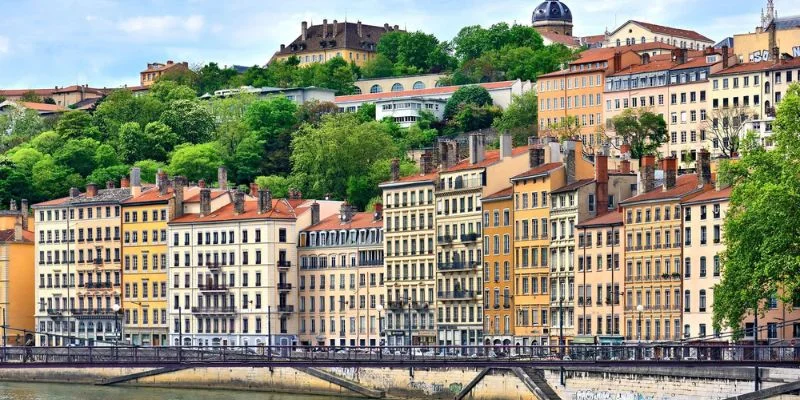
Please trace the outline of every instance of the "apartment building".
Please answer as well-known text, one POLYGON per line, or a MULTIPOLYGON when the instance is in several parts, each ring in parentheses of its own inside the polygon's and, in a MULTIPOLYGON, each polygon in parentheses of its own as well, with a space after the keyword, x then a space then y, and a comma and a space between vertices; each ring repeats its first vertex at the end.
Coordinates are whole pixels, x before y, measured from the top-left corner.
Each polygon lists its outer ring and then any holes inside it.
POLYGON ((38 281, 35 297, 38 306, 35 315, 38 332, 35 343, 40 346, 59 346, 73 343, 88 345, 117 343, 121 338, 121 323, 120 319, 121 301, 121 202, 131 197, 130 187, 115 188, 113 182, 108 182, 105 189, 98 189, 97 184, 88 184, 83 194, 76 188, 70 189, 69 196, 33 205, 35 221, 36 249, 36 274, 38 281))
POLYGON ((665 43, 685 49, 692 49, 701 50, 705 48, 714 46, 715 41, 695 31, 672 27, 658 25, 647 22, 634 20, 629 20, 621 25, 612 32, 606 35, 605 46, 616 46, 616 47, 638 43, 642 44, 652 42, 656 42, 665 43))
POLYGON ((389 346, 416 345, 434 345, 437 339, 434 319, 436 300, 435 209, 434 197, 438 175, 434 170, 433 154, 425 153, 420 157, 420 173, 400 178, 400 164, 392 160, 392 180, 380 184, 384 205, 384 243, 386 266, 385 281, 386 301, 380 300, 378 311, 379 320, 385 318, 382 328, 382 343, 389 346))
POLYGON ((35 303, 31 301, 34 296, 36 277, 35 278, 34 245, 35 239, 33 229, 29 216, 28 201, 23 198, 19 209, 16 200, 10 200, 9 209, 0 211, 0 317, 5 327, 3 335, 0 339, 4 345, 22 346, 29 342, 35 340, 32 333, 35 329, 34 319, 35 303))
POLYGON ((507 185, 508 179, 526 169, 528 165, 525 148, 513 149, 510 135, 501 135, 499 150, 485 151, 483 134, 477 133, 469 136, 469 158, 454 164, 449 163, 455 158, 447 143, 441 143, 440 157, 444 162, 436 189, 436 212, 437 240, 436 245, 437 283, 438 331, 438 340, 440 345, 477 345, 482 343, 485 330, 483 312, 483 278, 482 267, 484 263, 482 247, 483 227, 482 198, 498 191, 507 185))
POLYGON ((677 176, 677 160, 671 156, 662 160, 663 184, 656 186, 654 175, 655 171, 654 155, 645 155, 642 160, 642 185, 640 194, 620 203, 624 219, 625 241, 625 332, 627 340, 663 341, 679 340, 681 336, 683 298, 682 297, 683 280, 686 270, 682 265, 682 245, 691 245, 691 235, 686 236, 683 232, 681 201, 708 189, 711 182, 710 171, 701 166, 709 164, 709 153, 702 149, 698 154, 701 173, 677 176))
POLYGON ((514 318, 513 295, 514 291, 513 246, 514 227, 513 222, 513 187, 508 187, 482 199, 484 237, 483 235, 484 273, 484 316, 485 320, 484 345, 510 345, 514 343, 514 318))
POLYGON ((342 204, 340 212, 318 221, 319 202, 311 205, 312 225, 300 232, 298 253, 299 261, 298 311, 299 325, 299 341, 301 345, 342 346, 379 346, 381 337, 379 306, 384 303, 383 213, 379 204, 374 213, 367 212, 357 213, 352 205, 342 204))

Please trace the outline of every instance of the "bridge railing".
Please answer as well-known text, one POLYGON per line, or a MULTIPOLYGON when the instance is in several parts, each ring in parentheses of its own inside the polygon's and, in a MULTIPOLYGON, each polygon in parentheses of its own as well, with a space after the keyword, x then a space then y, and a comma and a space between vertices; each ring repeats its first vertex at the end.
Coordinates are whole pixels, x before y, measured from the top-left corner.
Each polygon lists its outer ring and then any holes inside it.
POLYGON ((647 363, 651 364, 681 362, 704 363, 745 363, 749 364, 772 363, 800 363, 800 346, 768 346, 704 344, 639 344, 633 345, 506 346, 499 345, 471 346, 364 346, 357 347, 337 346, 209 346, 153 347, 112 346, 98 347, 10 347, 0 348, 0 364, 30 363, 53 364, 169 364, 192 363, 208 364, 221 363, 263 363, 268 361, 275 364, 342 362, 353 363, 363 362, 372 364, 410 362, 424 363, 433 361, 484 364, 498 363, 513 364, 535 363, 574 364, 599 363, 647 363))

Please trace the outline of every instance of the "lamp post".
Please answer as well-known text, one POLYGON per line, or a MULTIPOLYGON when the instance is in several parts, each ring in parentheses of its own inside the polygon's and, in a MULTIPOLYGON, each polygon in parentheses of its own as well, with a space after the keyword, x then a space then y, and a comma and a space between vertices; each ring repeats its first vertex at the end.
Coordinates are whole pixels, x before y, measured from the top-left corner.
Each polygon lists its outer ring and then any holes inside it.
POLYGON ((382 313, 384 309, 383 305, 381 304, 377 304, 376 308, 378 312, 379 316, 378 322, 379 324, 378 330, 379 340, 378 345, 379 343, 379 358, 382 358, 384 341, 383 343, 383 320, 382 313))
MULTIPOLYGON (((643 305, 639 304, 636 309, 637 309, 638 314, 637 333, 637 340, 639 345, 641 346, 642 321, 642 314, 644 307, 643 305)), ((639 349, 636 350, 637 355, 637 359, 638 357, 639 349)))
POLYGON ((119 342, 122 338, 122 327, 120 321, 120 314, 122 309, 120 304, 113 304, 111 307, 114 313, 115 321, 116 332, 115 339, 115 343, 116 347, 119 347, 119 342))

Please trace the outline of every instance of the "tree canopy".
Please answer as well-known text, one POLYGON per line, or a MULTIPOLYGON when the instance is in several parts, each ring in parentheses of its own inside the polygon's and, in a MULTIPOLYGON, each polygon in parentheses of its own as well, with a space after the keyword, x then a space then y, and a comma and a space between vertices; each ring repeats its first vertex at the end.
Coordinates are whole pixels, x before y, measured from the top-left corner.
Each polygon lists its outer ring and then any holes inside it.
POLYGON ((623 143, 629 144, 631 148, 631 157, 634 159, 641 159, 643 155, 654 154, 661 145, 668 140, 666 124, 662 116, 657 115, 650 111, 642 109, 638 110, 628 109, 611 119, 614 128, 616 136, 622 138, 623 143))

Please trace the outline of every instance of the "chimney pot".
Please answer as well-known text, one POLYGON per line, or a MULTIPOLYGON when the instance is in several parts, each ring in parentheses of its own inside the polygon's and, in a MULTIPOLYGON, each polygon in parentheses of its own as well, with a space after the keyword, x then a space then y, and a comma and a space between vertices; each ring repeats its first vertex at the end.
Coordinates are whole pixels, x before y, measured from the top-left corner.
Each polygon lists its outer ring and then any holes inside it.
POLYGON ((12 211, 17 211, 17 204, 16 200, 12 199, 11 198, 10 203, 9 210, 12 211))
POLYGON ((475 164, 479 163, 483 161, 485 157, 485 138, 484 133, 478 132, 469 135, 469 143, 470 163, 475 164))
POLYGON ((244 192, 237 190, 234 194, 234 210, 236 214, 243 214, 244 212, 244 192))
POLYGON ((227 184, 227 170, 225 166, 222 166, 218 167, 218 184, 219 188, 223 190, 227 190, 228 189, 227 184))
POLYGON ((174 203, 175 207, 174 214, 175 217, 179 217, 183 215, 184 195, 184 188, 187 183, 186 177, 182 176, 175 176, 174 181, 174 203))
POLYGON ((28 200, 26 199, 21 199, 20 204, 20 210, 22 217, 22 227, 24 230, 28 230, 28 221, 29 217, 28 200))
POLYGON ((655 186, 655 155, 650 154, 642 156, 641 165, 640 171, 642 183, 641 193, 645 193, 653 190, 655 186))
POLYGON ((248 194, 252 197, 257 197, 258 195, 258 186, 255 182, 251 182, 249 187, 250 189, 250 193, 248 194))
POLYGON ((677 157, 671 156, 662 160, 662 170, 663 168, 665 178, 664 183, 664 190, 668 190, 674 188, 676 184, 677 174, 677 157))
POLYGON ((131 195, 134 197, 138 196, 141 192, 141 169, 138 167, 133 167, 130 173, 130 177, 131 195))
POLYGON ((699 181, 699 186, 701 187, 707 184, 712 184, 711 173, 710 158, 710 154, 707 150, 703 148, 698 151, 697 165, 697 169, 699 181))
POLYGON ((630 173, 630 161, 626 159, 624 160, 622 160, 620 164, 620 172, 624 174, 626 174, 630 173))
POLYGON ((201 216, 205 216, 209 215, 211 210, 210 207, 211 198, 210 189, 205 187, 201 186, 200 195, 200 212, 201 216))
POLYGON ((92 198, 96 196, 97 195, 97 191, 98 189, 96 184, 94 183, 88 183, 86 187, 86 197, 88 198, 92 198))
POLYGON ((505 158, 512 156, 513 144, 512 136, 506 133, 500 135, 499 141, 500 143, 500 158, 501 160, 505 158))
POLYGON ((258 206, 259 214, 262 214, 268 212, 272 209, 272 198, 270 190, 268 189, 258 189, 258 206))
POLYGON ((383 209, 383 204, 379 202, 380 203, 375 203, 374 207, 375 211, 375 220, 379 220, 382 219, 383 209))
POLYGON ((391 174, 391 179, 392 181, 396 181, 400 179, 400 174, 399 159, 395 158, 391 160, 390 170, 391 174))
POLYGON ((108 180, 106 183, 106 189, 114 189, 115 187, 115 182, 112 180, 108 180))
POLYGON ((337 36, 338 32, 338 22, 337 20, 333 20, 333 32, 332 36, 335 38, 337 36))
POLYGON ((320 221, 320 205, 315 200, 311 205, 311 225, 315 225, 319 223, 320 221))
POLYGON ((129 188, 130 186, 130 182, 128 177, 123 176, 121 179, 121 182, 120 187, 123 188, 129 188))
POLYGON ((199 179, 197 183, 198 187, 202 188, 206 188, 206 183, 204 179, 199 179))
POLYGON ((363 37, 362 30, 362 24, 360 20, 358 21, 357 22, 357 34, 359 37, 363 37))

